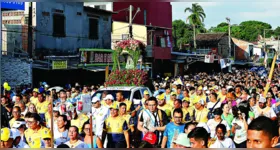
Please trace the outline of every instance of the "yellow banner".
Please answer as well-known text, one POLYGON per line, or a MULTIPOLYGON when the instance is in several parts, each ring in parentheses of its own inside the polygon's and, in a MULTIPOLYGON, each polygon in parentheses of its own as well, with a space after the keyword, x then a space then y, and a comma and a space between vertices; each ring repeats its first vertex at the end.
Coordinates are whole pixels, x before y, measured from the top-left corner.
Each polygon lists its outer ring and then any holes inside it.
POLYGON ((67 61, 52 61, 52 69, 67 69, 67 61))

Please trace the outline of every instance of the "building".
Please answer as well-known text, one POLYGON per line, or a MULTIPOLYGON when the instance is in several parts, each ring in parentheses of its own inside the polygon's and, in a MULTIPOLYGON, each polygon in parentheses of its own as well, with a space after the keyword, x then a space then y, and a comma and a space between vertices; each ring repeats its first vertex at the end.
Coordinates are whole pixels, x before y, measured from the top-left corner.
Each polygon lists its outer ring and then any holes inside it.
POLYGON ((152 77, 156 76, 155 72, 162 74, 173 74, 174 65, 171 61, 172 41, 172 7, 170 2, 163 2, 159 3, 151 2, 86 2, 85 5, 87 6, 94 7, 100 9, 104 9, 116 12, 118 13, 112 15, 113 24, 112 35, 112 40, 113 42, 125 39, 127 39, 129 32, 128 21, 129 23, 129 13, 128 9, 131 4, 134 9, 132 13, 134 17, 133 24, 133 37, 147 44, 146 51, 147 53, 145 58, 146 66, 152 67, 152 77), (136 14, 138 7, 141 11, 136 14), (121 29, 123 31, 117 31, 121 29), (144 32, 138 32, 139 30, 144 32), (122 34, 119 32, 123 32, 122 34))
MULTIPOLYGON (((80 53, 79 48, 104 49, 111 49, 111 28, 112 12, 100 9, 84 6, 83 2, 73 2, 69 3, 59 2, 39 2, 41 3, 32 2, 33 6, 32 12, 33 14, 32 22, 33 30, 33 50, 32 48, 33 60, 32 64, 33 70, 33 84, 37 86, 39 82, 45 81, 52 85, 56 84, 61 85, 67 83, 79 82, 82 84, 91 84, 106 80, 105 79, 104 72, 99 74, 99 73, 89 71, 84 68, 80 69, 77 67, 79 63, 80 53), (94 73, 95 79, 91 79, 94 73), (71 81, 74 77, 77 81, 71 81), (54 79, 53 74, 57 74, 54 79)), ((24 40, 18 40, 19 45, 27 44, 27 38, 24 40)), ((18 30, 21 34, 17 34, 17 36, 27 36, 27 30, 23 32, 18 30)), ((26 20, 26 9, 28 15, 28 4, 25 4, 24 19, 26 20)), ((10 37, 12 35, 8 32, 6 37, 10 37)), ((25 46, 18 46, 21 48, 25 48, 25 46)), ((8 47, 6 51, 11 51, 8 47)), ((9 41, 13 41, 10 38, 9 41)))

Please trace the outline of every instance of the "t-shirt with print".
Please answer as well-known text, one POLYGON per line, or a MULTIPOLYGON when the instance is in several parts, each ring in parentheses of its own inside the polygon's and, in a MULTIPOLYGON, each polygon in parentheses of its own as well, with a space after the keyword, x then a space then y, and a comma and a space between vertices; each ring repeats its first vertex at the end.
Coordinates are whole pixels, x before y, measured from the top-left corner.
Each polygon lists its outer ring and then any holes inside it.
POLYGON ((183 124, 178 126, 176 125, 172 122, 171 122, 167 124, 163 136, 166 136, 167 138, 167 148, 172 148, 171 145, 172 147, 172 142, 175 140, 172 138, 177 138, 177 137, 180 133, 184 133, 184 127, 185 125, 183 124))
MULTIPOLYGON (((235 123, 237 124, 237 128, 235 128, 234 142, 238 144, 239 144, 246 141, 247 139, 247 132, 244 125, 243 121, 239 119, 234 118, 234 120, 232 122, 232 127, 235 123)), ((250 121, 249 117, 247 122, 251 122, 250 121)))

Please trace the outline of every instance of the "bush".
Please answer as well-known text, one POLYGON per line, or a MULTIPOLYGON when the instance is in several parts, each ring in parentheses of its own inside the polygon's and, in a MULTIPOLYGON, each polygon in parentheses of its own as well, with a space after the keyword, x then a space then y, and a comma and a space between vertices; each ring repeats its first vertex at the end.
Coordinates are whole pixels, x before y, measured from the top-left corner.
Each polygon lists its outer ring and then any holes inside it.
POLYGON ((146 83, 148 78, 147 73, 146 71, 140 70, 136 69, 138 70, 116 70, 111 72, 106 82, 106 85, 109 86, 142 86, 146 83))

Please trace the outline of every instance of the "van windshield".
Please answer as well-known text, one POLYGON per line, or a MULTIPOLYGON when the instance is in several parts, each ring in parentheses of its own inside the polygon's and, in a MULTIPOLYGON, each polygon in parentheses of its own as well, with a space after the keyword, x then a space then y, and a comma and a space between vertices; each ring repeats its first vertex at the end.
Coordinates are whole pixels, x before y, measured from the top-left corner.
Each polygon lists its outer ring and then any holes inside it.
MULTIPOLYGON (((96 91, 96 93, 94 93, 93 97, 97 96, 98 97, 102 100, 104 98, 103 93, 107 92, 107 93, 112 95, 114 98, 115 101, 116 99, 116 93, 120 91, 116 90, 108 90, 106 91, 96 91)), ((130 100, 131 91, 121 91, 123 94, 124 98, 130 100)))

